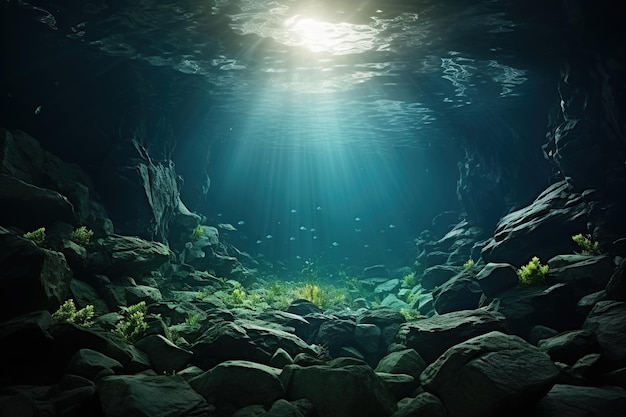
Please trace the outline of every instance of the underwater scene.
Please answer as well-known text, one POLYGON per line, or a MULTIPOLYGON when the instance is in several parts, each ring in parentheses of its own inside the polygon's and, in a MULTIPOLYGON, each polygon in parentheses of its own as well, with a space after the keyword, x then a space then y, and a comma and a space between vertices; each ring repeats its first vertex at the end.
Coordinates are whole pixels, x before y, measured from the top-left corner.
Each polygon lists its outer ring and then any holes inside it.
POLYGON ((0 364, 0 417, 497 417, 621 417, 626 415, 626 52, 619 6, 612 1, 414 0, 106 0, 57 2, 9 0, 0 4, 0 364))

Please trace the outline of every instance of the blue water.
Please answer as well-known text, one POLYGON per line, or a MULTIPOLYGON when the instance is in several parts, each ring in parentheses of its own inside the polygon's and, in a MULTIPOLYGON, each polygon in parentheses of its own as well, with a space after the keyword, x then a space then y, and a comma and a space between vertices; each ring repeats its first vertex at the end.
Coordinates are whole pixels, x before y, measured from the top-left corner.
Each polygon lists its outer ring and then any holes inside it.
POLYGON ((112 62, 132 63, 149 98, 140 104, 157 127, 146 135, 161 134, 160 117, 174 117, 172 131, 177 143, 173 156, 178 172, 186 179, 182 195, 192 209, 207 217, 210 224, 229 223, 238 230, 229 232, 222 228, 222 235, 240 249, 295 268, 307 259, 317 259, 330 264, 364 266, 383 262, 391 266, 411 265, 415 257, 413 240, 441 210, 460 210, 455 187, 466 149, 482 148, 484 161, 506 164, 531 148, 540 159, 540 145, 544 139, 547 109, 554 101, 555 76, 551 52, 543 46, 550 37, 547 27, 532 26, 533 13, 547 10, 519 10, 516 1, 407 1, 191 0, 172 2, 143 0, 87 4, 83 8, 52 9, 43 4, 24 5, 43 28, 65 37, 70 45, 110 56, 112 62), (208 175, 211 185, 203 196, 200 185, 208 175))

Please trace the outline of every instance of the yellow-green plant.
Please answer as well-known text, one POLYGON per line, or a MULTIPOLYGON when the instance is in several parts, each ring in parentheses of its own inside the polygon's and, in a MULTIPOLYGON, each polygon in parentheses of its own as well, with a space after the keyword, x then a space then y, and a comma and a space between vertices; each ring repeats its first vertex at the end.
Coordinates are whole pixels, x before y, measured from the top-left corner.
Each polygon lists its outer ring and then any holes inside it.
POLYGON ((81 309, 77 309, 73 299, 68 299, 62 304, 56 312, 52 314, 52 318, 58 321, 78 324, 85 326, 89 326, 93 324, 92 319, 94 315, 94 305, 87 305, 81 309))
POLYGON ((192 234, 192 238, 195 240, 197 240, 203 237, 205 234, 204 227, 203 229, 202 225, 198 225, 193 229, 192 234))
POLYGON ((539 258, 535 255, 529 262, 529 263, 521 267, 517 272, 518 278, 520 285, 524 286, 528 286, 541 285, 545 283, 545 277, 549 270, 549 265, 542 265, 539 258))
POLYGON ((415 272, 412 272, 405 275, 404 276, 401 281, 401 287, 404 288, 410 288, 414 287, 417 283, 417 280, 415 272))
POLYGON ((122 308, 123 319, 117 323, 114 332, 130 343, 134 343, 138 339, 143 336, 148 327, 145 319, 145 315, 147 311, 146 303, 142 301, 134 305, 122 308))
POLYGON ((199 322, 202 317, 202 315, 201 314, 197 312, 198 313, 191 313, 186 317, 185 322, 187 324, 193 326, 199 323, 199 322))
POLYGON ((234 304, 243 304, 247 297, 247 294, 245 290, 241 284, 237 283, 234 287, 231 293, 231 302, 234 304))
POLYGON ((594 256, 596 255, 600 255, 601 253, 598 242, 593 241, 591 235, 587 234, 588 235, 578 234, 572 236, 572 240, 579 246, 581 250, 581 254, 586 255, 590 255, 594 256))
POLYGON ((413 321, 425 318, 418 310, 410 308, 402 308, 401 307, 400 312, 404 317, 407 321, 413 321))
POLYGON ((305 299, 319 306, 323 305, 323 292, 320 286, 316 284, 312 283, 308 283, 303 286, 295 289, 294 292, 295 297, 305 299))
POLYGON ((474 267, 475 263, 475 261, 471 258, 469 258, 463 265, 464 269, 470 269, 474 267))
POLYGON ((28 232, 23 234, 23 237, 32 241, 39 246, 41 246, 44 244, 46 237, 45 231, 45 227, 42 227, 30 232, 28 232))
POLYGON ((82 246, 87 245, 94 234, 94 232, 85 226, 80 226, 72 231, 70 235, 70 240, 82 246))

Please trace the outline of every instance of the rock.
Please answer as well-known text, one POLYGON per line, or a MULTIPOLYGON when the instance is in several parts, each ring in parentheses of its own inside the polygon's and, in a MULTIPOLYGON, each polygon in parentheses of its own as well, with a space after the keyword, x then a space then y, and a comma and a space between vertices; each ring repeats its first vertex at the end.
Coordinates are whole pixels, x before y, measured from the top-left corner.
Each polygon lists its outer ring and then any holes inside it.
POLYGON ((331 357, 335 357, 340 356, 339 352, 345 347, 355 345, 354 332, 356 324, 353 321, 344 319, 333 319, 322 322, 314 340, 315 343, 326 347, 331 357))
POLYGON ((16 226, 28 231, 49 225, 56 221, 64 221, 73 224, 76 220, 73 206, 67 198, 56 191, 36 186, 4 174, 0 174, 0 201, 2 201, 2 208, 3 226, 16 226))
POLYGON ((240 321, 234 322, 218 321, 207 330, 193 344, 190 349, 194 354, 191 360, 192 363, 204 369, 209 369, 223 361, 238 359, 267 364, 278 347, 282 348, 291 356, 295 358, 298 353, 306 353, 315 356, 316 352, 302 340, 293 334, 252 323, 240 321))
POLYGON ((499 306, 499 312, 506 317, 506 328, 509 333, 515 334, 527 339, 531 329, 536 326, 540 325, 555 329, 558 333, 575 328, 580 328, 585 317, 577 314, 576 298, 571 297, 570 285, 563 283, 558 283, 545 287, 517 287, 498 294, 499 306))
POLYGON ((399 409, 391 417, 418 417, 416 416, 425 417, 447 417, 447 412, 441 401, 434 395, 428 392, 424 392, 411 399, 399 405, 399 409))
POLYGON ((262 364, 240 360, 229 360, 221 363, 200 375, 189 380, 190 386, 211 404, 215 404, 220 408, 230 408, 234 410, 248 405, 259 404, 268 407, 276 400, 282 397, 284 393, 284 388, 279 378, 280 370, 262 364))
POLYGON ((598 347, 595 334, 586 330, 576 330, 567 332, 539 341, 538 347, 549 355, 552 360, 556 362, 560 362, 572 365, 585 355, 596 352, 598 347))
POLYGON ((393 374, 406 374, 415 378, 415 381, 419 382, 420 375, 426 367, 426 364, 424 360, 414 349, 404 349, 402 350, 393 352, 388 354, 380 360, 375 369, 376 372, 381 372, 393 374))
POLYGON ((173 260, 173 255, 169 248, 162 243, 149 241, 137 237, 131 236, 111 235, 96 241, 91 244, 92 251, 88 256, 90 269, 103 273, 114 275, 127 275, 139 277, 149 272, 156 270, 167 262, 173 260))
POLYGON ((107 376, 100 381, 97 388, 97 395, 102 406, 103 417, 136 416, 167 417, 182 417, 196 414, 209 413, 212 409, 201 396, 195 391, 181 378, 174 375, 161 375, 155 376, 138 374, 132 375, 107 376))
POLYGON ((358 312, 356 320, 357 324, 374 324, 382 329, 390 325, 403 323, 407 321, 400 312, 396 310, 388 308, 378 308, 380 309, 370 310, 366 309, 358 312))
POLYGON ((90 349, 80 349, 70 358, 66 369, 68 373, 84 377, 95 382, 98 374, 99 374, 104 370, 110 370, 115 374, 120 373, 123 369, 122 364, 115 360, 97 351, 90 349))
POLYGON ((340 362, 331 361, 328 365, 317 365, 306 367, 301 367, 297 365, 288 365, 280 376, 286 388, 288 400, 306 398, 313 404, 316 415, 327 417, 383 417, 390 416, 396 409, 395 400, 387 390, 383 382, 369 366, 357 364, 353 365, 338 366, 340 362))
POLYGON ((399 299, 396 295, 392 294, 388 294, 381 302, 381 306, 385 308, 395 309, 393 310, 399 311, 406 308, 409 308, 409 304, 404 301, 399 299))
POLYGON ((600 351, 603 356, 603 360, 616 367, 626 365, 626 302, 612 301, 600 301, 594 307, 586 319, 583 325, 583 330, 588 330, 594 333, 600 346, 600 351))
POLYGON ((559 417, 563 416, 572 417, 623 417, 626 406, 626 391, 616 387, 598 387, 578 386, 557 384, 550 391, 529 413, 537 417, 559 417))
POLYGON ((462 267, 446 265, 436 265, 425 270, 421 280, 421 284, 424 289, 431 290, 443 284, 457 274, 462 271, 462 267))
POLYGON ((400 280, 398 279, 391 279, 376 286, 374 290, 374 293, 379 294, 386 294, 391 293, 398 289, 400 286, 400 280))
POLYGON ((478 309, 482 294, 482 289, 474 277, 471 273, 460 273, 437 288, 433 293, 433 300, 435 311, 439 314, 448 313, 454 311, 478 309))
POLYGON ((539 341, 545 339, 550 338, 559 334, 559 332, 549 327, 541 325, 536 325, 531 328, 527 339, 531 344, 538 345, 539 341))
POLYGON ((288 365, 293 364, 294 361, 287 351, 279 347, 272 356, 269 363, 270 366, 276 368, 281 369, 288 365))
POLYGON ((0 320, 5 320, 38 310, 48 310, 54 312, 68 297, 70 293, 70 283, 73 275, 62 253, 42 248, 29 240, 12 234, 6 229, 0 227, 0 269, 2 273, 0 277, 0 293, 9 295, 0 305, 0 320))
POLYGON ((614 269, 614 265, 611 259, 605 255, 595 256, 573 255, 558 255, 549 260, 547 263, 550 268, 548 279, 549 283, 566 283, 571 293, 571 297, 577 300, 584 296, 604 289, 612 276, 614 269))
POLYGON ((551 389, 558 377, 559 371, 546 354, 518 337, 495 331, 473 338, 452 347, 425 369, 421 376, 421 381, 425 390, 434 394, 441 400, 448 412, 448 417, 480 417, 515 411, 520 407, 540 399, 551 389))
POLYGON ((182 370, 188 364, 193 353, 179 347, 161 335, 153 334, 142 338, 135 343, 136 347, 146 353, 150 359, 150 362, 154 370, 158 373, 165 373, 170 374, 182 370))
POLYGON ((389 276, 389 272, 385 265, 375 265, 364 268, 362 275, 362 279, 371 278, 385 278, 389 276))
POLYGON ((587 207, 581 195, 572 193, 567 182, 564 180, 551 185, 538 196, 533 203, 519 210, 512 212, 501 218, 495 231, 494 236, 482 250, 482 257, 487 262, 503 262, 518 266, 525 264, 532 256, 537 256, 541 259, 549 259, 559 254, 572 252, 577 249, 572 241, 571 236, 586 230, 586 219, 587 207))
POLYGON ((357 324, 354 329, 354 338, 357 345, 361 350, 367 353, 373 353, 378 351, 382 340, 381 335, 381 329, 373 324, 357 324))
POLYGON ((376 374, 383 382, 387 390, 392 396, 397 401, 409 396, 416 390, 419 385, 419 381, 416 381, 414 377, 406 374, 393 374, 381 372, 376 372, 376 374))
POLYGON ((150 304, 158 302, 162 300, 162 295, 158 288, 148 286, 144 285, 136 285, 136 286, 125 287, 126 295, 126 301, 128 305, 133 305, 143 301, 147 304, 150 304))
POLYGON ((505 263, 494 263, 492 262, 485 265, 476 276, 476 280, 477 280, 486 297, 493 297, 505 290, 517 286, 518 282, 518 277, 515 269, 512 265, 505 263))
POLYGON ((397 341, 402 344, 417 351, 426 363, 431 363, 449 348, 470 338, 496 330, 502 330, 504 326, 504 316, 485 307, 474 310, 468 310, 448 313, 413 322, 403 324, 398 332, 397 341))
POLYGON ((606 286, 606 294, 609 299, 621 301, 626 301, 626 258, 623 258, 615 270, 606 286))
POLYGON ((151 158, 149 151, 135 138, 122 143, 117 152, 120 157, 109 159, 107 164, 101 168, 101 174, 97 180, 99 192, 106 205, 117 230, 122 234, 138 236, 145 239, 165 242, 168 235, 169 225, 178 207, 180 195, 178 183, 179 179, 173 161, 165 159, 160 162, 151 158))

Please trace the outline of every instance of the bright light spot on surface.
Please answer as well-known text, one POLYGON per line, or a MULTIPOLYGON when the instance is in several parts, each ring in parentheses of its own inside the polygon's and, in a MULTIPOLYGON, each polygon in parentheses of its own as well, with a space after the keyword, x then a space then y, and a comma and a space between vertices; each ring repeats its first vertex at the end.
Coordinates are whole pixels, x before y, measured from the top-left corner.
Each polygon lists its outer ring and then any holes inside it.
POLYGON ((277 39, 290 46, 303 46, 314 52, 329 52, 335 55, 362 53, 373 49, 377 30, 368 25, 358 25, 344 22, 336 23, 330 23, 311 18, 307 18, 295 15, 283 22, 287 32, 277 33, 277 39))

